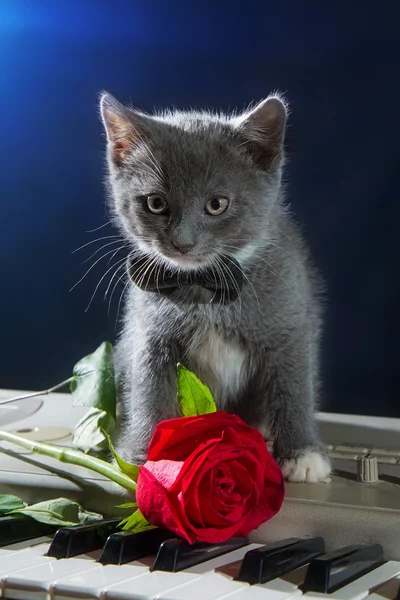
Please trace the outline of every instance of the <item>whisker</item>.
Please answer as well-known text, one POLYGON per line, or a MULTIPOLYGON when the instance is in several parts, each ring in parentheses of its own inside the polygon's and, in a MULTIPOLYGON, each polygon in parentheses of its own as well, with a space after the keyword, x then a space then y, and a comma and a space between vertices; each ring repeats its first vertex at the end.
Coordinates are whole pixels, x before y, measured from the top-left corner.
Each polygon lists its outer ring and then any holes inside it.
POLYGON ((82 282, 91 270, 95 267, 98 262, 116 250, 112 249, 97 259, 85 273, 73 286, 69 291, 71 292, 78 284, 82 282))
POLYGON ((129 247, 129 244, 124 244, 115 251, 109 259, 107 264, 110 265, 111 262, 115 255, 125 248, 129 247))
MULTIPOLYGON (((143 143, 143 147, 144 149, 150 157, 150 159, 153 165, 156 169, 156 172, 154 172, 154 175, 156 175, 158 171, 158 176, 162 178, 161 179, 165 178, 164 174, 161 169, 155 156, 148 144, 149 143, 146 143, 143 137, 140 133, 136 128, 133 128, 139 140, 143 143)), ((143 164, 144 166, 148 166, 144 163, 143 164)))
POLYGON ((302 264, 298 259, 297 257, 293 255, 290 251, 278 245, 274 242, 273 241, 269 241, 269 245, 277 248, 283 252, 284 252, 293 259, 296 264, 300 266, 301 265, 302 267, 302 264))
MULTIPOLYGON (((253 251, 253 256, 255 257, 266 264, 271 268, 269 269, 273 269, 277 275, 283 279, 283 278, 279 272, 277 271, 275 267, 264 258, 260 255, 254 252, 253 251)), ((240 250, 240 248, 238 247, 225 245, 225 247, 228 247, 232 249, 236 249, 240 250)))
POLYGON ((142 170, 155 178, 161 187, 164 187, 164 179, 160 177, 159 173, 154 169, 154 165, 152 165, 152 162, 150 158, 150 164, 149 164, 144 161, 137 159, 137 164, 140 165, 142 170))
POLYGON ((155 276, 156 285, 158 293, 160 292, 158 285, 158 280, 161 273, 161 266, 162 266, 164 262, 162 258, 161 257, 157 257, 157 267, 156 271, 155 276))
POLYGON ((146 150, 150 156, 151 161, 157 172, 162 181, 165 181, 165 175, 160 166, 154 154, 149 145, 146 144, 146 150))
MULTIPOLYGON (((214 279, 215 285, 215 291, 212 297, 209 302, 209 304, 212 304, 217 293, 217 284, 218 284, 217 280, 217 276, 214 269, 215 264, 211 264, 211 271, 214 279)), ((204 269, 202 268, 200 268, 200 273, 204 273, 204 269)))
MULTIPOLYGON (((140 287, 142 287, 147 273, 151 267, 154 259, 153 257, 150 257, 146 264, 147 265, 143 274, 140 280, 140 287)), ((147 284, 147 286, 149 282, 149 278, 147 284)))
POLYGON ((122 239, 117 235, 109 235, 111 236, 106 236, 92 240, 83 245, 76 249, 71 252, 71 254, 73 254, 86 247, 92 244, 105 239, 118 238, 122 239))
POLYGON ((111 225, 111 223, 112 222, 108 221, 107 222, 100 226, 96 228, 91 230, 87 230, 86 233, 92 233, 97 231, 105 227, 106 226, 111 225))
POLYGON ((301 297, 301 296, 296 289, 295 289, 290 285, 279 271, 269 262, 266 259, 255 253, 254 252, 254 256, 259 260, 263 262, 269 267, 268 272, 277 276, 293 294, 297 296, 297 297, 301 302, 303 305, 303 301, 301 297))
POLYGON ((155 262, 152 269, 151 270, 148 276, 148 278, 147 282, 146 287, 149 285, 150 279, 153 273, 156 268, 157 264, 157 262, 155 262))
MULTIPOLYGON (((126 271, 124 270, 123 269, 123 274, 118 277, 116 282, 112 290, 109 301, 108 305, 108 309, 107 313, 109 316, 110 312, 111 304, 114 293, 118 285, 124 277, 126 275, 126 271)), ((114 275, 122 268, 123 268, 124 265, 120 265, 116 271, 114 275)), ((129 280, 128 278, 128 282, 129 284, 129 280)))
POLYGON ((111 266, 103 275, 96 286, 94 291, 86 308, 85 311, 86 312, 88 311, 93 300, 99 287, 106 276, 107 274, 119 264, 123 262, 126 258, 124 257, 111 266))
POLYGON ((83 264, 87 263, 90 260, 97 254, 102 250, 107 247, 114 244, 118 243, 122 240, 118 239, 111 242, 109 242, 105 244, 98 249, 89 257, 83 261, 83 264))
POLYGON ((119 300, 117 314, 116 319, 115 330, 116 332, 118 322, 120 309, 122 300, 125 293, 128 285, 129 285, 129 279, 125 284, 119 300))
POLYGON ((242 300, 239 287, 237 282, 233 274, 231 269, 221 260, 221 268, 225 269, 232 282, 233 285, 238 295, 239 305, 239 311, 241 314, 242 310, 242 300))
POLYGON ((143 282, 142 278, 142 274, 146 271, 148 265, 152 263, 151 262, 153 259, 154 258, 150 256, 145 262, 144 264, 140 266, 136 274, 134 275, 137 275, 137 284, 140 288, 143 282))
POLYGON ((258 297, 254 287, 250 280, 242 268, 238 263, 234 262, 228 253, 222 252, 226 259, 228 260, 237 267, 245 278, 252 289, 255 298, 258 306, 258 310, 260 313, 260 305, 258 297))
MULTIPOLYGON (((103 298, 105 299, 107 296, 108 292, 110 288, 115 275, 121 267, 118 267, 118 268, 114 274, 112 276, 107 287, 103 298)), ((127 259, 127 257, 125 257, 118 262, 121 262, 127 259)), ((125 247, 122 247, 118 249, 116 253, 123 249, 125 247)), ((114 266, 119 263, 117 262, 118 263, 114 263, 114 266)), ((110 260, 112 260, 113 257, 112 256, 110 260)))
MULTIPOLYGON (((239 305, 239 313, 241 314, 242 312, 243 300, 242 298, 243 294, 241 294, 241 289, 240 289, 237 281, 232 272, 232 270, 228 265, 224 264, 223 267, 227 270, 230 277, 236 290, 240 304, 239 305)), ((245 274, 239 265, 239 269, 246 278, 245 274)), ((257 295, 255 294, 256 299, 258 303, 258 300, 257 295)), ((247 291, 245 288, 245 293, 247 293, 247 291)))
POLYGON ((223 267, 222 260, 221 262, 219 258, 216 263, 220 275, 221 285, 222 283, 222 279, 224 280, 225 286, 223 286, 223 297, 222 295, 223 304, 225 304, 225 300, 228 287, 228 283, 224 273, 223 271, 223 267))
MULTIPOLYGON (((276 244, 273 238, 269 238, 265 243, 267 248, 272 246, 277 248, 288 255, 293 259, 295 263, 302 266, 302 264, 294 254, 287 249, 276 244)), ((245 238, 236 238, 233 240, 228 240, 230 239, 224 241, 224 247, 228 247, 237 250, 241 250, 242 248, 235 246, 230 245, 225 242, 233 242, 237 243, 242 241, 243 242, 248 242, 249 240, 245 238)), ((288 239, 290 239, 289 236, 282 231, 278 227, 277 230, 288 239)), ((258 257, 260 256, 253 252, 253 255, 258 257)))
POLYGON ((222 273, 217 256, 214 264, 216 271, 216 275, 218 276, 221 288, 222 288, 222 294, 221 296, 222 304, 224 304, 225 298, 225 288, 223 284, 222 277, 222 273))

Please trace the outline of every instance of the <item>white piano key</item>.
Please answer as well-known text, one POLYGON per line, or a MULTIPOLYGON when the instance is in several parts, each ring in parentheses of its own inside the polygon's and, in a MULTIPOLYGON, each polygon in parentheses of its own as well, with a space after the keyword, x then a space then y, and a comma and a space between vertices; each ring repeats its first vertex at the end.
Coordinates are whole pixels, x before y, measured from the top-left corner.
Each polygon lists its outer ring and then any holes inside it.
POLYGON ((400 562, 396 561, 389 561, 386 563, 370 572, 344 587, 330 594, 324 594, 313 592, 309 592, 303 595, 303 600, 321 599, 326 600, 362 600, 369 595, 369 590, 378 585, 390 579, 400 575, 400 562))
POLYGON ((15 553, 15 550, 14 550, 10 548, 6 549, 4 548, 0 548, 0 564, 3 557, 7 556, 7 555, 15 553))
MULTIPOLYGON (((246 587, 235 592, 219 596, 217 600, 223 600, 227 599, 238 600, 275 600, 275 598, 282 600, 288 600, 292 598, 298 598, 301 596, 301 592, 297 590, 292 593, 283 594, 282 592, 278 593, 264 587, 260 585, 252 585, 246 584, 246 587), (276 593, 279 595, 273 595, 276 593)), ((208 596, 203 597, 204 600, 208 600, 208 596)))
MULTIPOLYGON (((292 598, 299 598, 303 594, 297 586, 303 583, 307 567, 301 567, 289 573, 281 578, 274 579, 264 584, 256 584, 252 585, 246 584, 241 588, 219 596, 214 600, 230 599, 235 600, 288 600, 292 598)), ((200 594, 199 598, 206 598, 200 594)), ((192 600, 192 595, 189 599, 192 600)), ((208 599, 208 595, 205 597, 208 599)))
POLYGON ((27 540, 13 544, 8 545, 6 546, 0 547, 0 566, 1 566, 3 558, 8 555, 13 554, 17 551, 29 548, 37 544, 46 543, 50 545, 52 539, 51 537, 43 536, 44 537, 37 538, 33 540, 27 540))
MULTIPOLYGON (((98 566, 95 561, 100 557, 100 550, 95 552, 81 555, 73 558, 57 560, 51 557, 42 557, 46 559, 33 566, 32 563, 24 562, 25 569, 20 565, 20 569, 4 576, 2 583, 3 595, 9 600, 26 600, 27 596, 32 600, 49 600, 51 587, 59 579, 83 571, 88 572, 92 569, 98 566)), ((49 547, 46 545, 46 552, 49 547)))
POLYGON ((16 550, 11 549, 13 548, 7 547, 9 548, 0 548, 0 564, 1 566, 1 562, 4 557, 10 555, 10 554, 14 554, 16 550))
MULTIPOLYGON (((205 600, 204 592, 205 588, 202 583, 207 573, 213 573, 214 569, 218 568, 241 559, 248 550, 259 547, 262 544, 252 544, 205 562, 201 563, 186 570, 174 573, 159 571, 152 572, 134 580, 128 580, 120 584, 107 588, 103 597, 109 600, 147 600, 155 598, 168 598, 167 594, 174 589, 174 594, 178 593, 178 589, 187 584, 200 581, 203 592, 201 596, 202 600, 205 600)), ((183 596, 186 600, 191 596, 186 594, 183 596)))
POLYGON ((149 573, 149 566, 138 561, 123 565, 96 565, 94 569, 56 580, 58 581, 52 586, 52 600, 62 600, 66 599, 77 598, 84 594, 88 598, 99 598, 102 593, 108 588, 114 584, 121 583, 128 579, 132 580, 149 573))
POLYGON ((0 565, 0 584, 8 574, 12 573, 32 565, 36 565, 49 560, 45 555, 49 547, 48 542, 12 552, 2 558, 0 565))
POLYGON ((249 585, 248 583, 235 581, 230 577, 219 572, 215 572, 201 577, 199 586, 199 581, 195 581, 187 585, 184 585, 177 589, 176 588, 158 596, 157 600, 193 600, 219 600, 222 598, 244 599, 252 600, 253 598, 263 600, 287 600, 294 596, 302 596, 301 591, 294 585, 282 580, 272 580, 269 584, 249 585))
POLYGON ((263 593, 265 599, 266 597, 277 600, 282 600, 303 595, 299 587, 304 581, 305 576, 308 565, 304 566, 300 567, 281 577, 270 581, 264 584, 257 584, 250 587, 254 588, 259 593, 263 593))
POLYGON ((230 594, 246 587, 251 587, 246 583, 235 581, 231 578, 221 573, 212 573, 200 578, 200 581, 196 579, 188 585, 183 584, 180 588, 175 587, 157 596, 157 600, 186 600, 190 597, 190 600, 215 600, 226 594, 230 594))
POLYGON ((396 578, 390 580, 381 586, 376 589, 368 596, 367 600, 396 600, 400 595, 400 578, 396 578))
MULTIPOLYGON (((251 586, 247 583, 234 581, 230 575, 226 572, 221 572, 216 571, 201 576, 201 585, 196 581, 182 586, 178 589, 175 588, 158 596, 158 600, 187 600, 188 597, 191 600, 214 600, 232 595, 236 598, 238 593, 241 598, 242 593, 246 595, 246 590, 252 590, 260 588, 257 597, 270 600, 285 600, 295 595, 300 596, 301 594, 297 584, 279 578, 265 584, 251 586)), ((246 551, 236 560, 240 561, 249 548, 246 548, 246 551)), ((303 575, 301 582, 304 580, 304 575, 305 571, 301 568, 303 575)))
POLYGON ((6 546, 0 547, 0 551, 7 551, 11 550, 15 551, 19 550, 26 549, 33 547, 39 544, 48 543, 49 546, 54 536, 43 536, 37 538, 26 540, 12 544, 6 546))

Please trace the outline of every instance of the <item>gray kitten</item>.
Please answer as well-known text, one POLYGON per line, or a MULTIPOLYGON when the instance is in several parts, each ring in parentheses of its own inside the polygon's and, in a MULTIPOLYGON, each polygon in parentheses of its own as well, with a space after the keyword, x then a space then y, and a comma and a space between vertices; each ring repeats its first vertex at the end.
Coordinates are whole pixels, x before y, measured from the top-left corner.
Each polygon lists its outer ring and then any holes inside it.
POLYGON ((176 397, 176 364, 181 362, 209 386, 219 408, 236 414, 261 431, 266 439, 273 440, 274 454, 288 480, 314 482, 327 476, 331 470, 317 434, 314 412, 319 393, 318 354, 321 321, 317 279, 310 264, 307 249, 284 203, 281 181, 284 158, 283 146, 287 114, 286 104, 279 95, 273 95, 243 114, 229 116, 200 112, 171 112, 150 116, 121 105, 109 94, 101 97, 101 112, 107 135, 110 194, 114 219, 129 244, 133 263, 136 256, 147 259, 141 270, 141 284, 165 265, 183 274, 209 268, 220 282, 234 279, 228 263, 238 261, 243 274, 243 285, 237 298, 231 302, 213 302, 213 292, 198 285, 186 286, 167 295, 145 291, 133 283, 128 284, 123 328, 116 350, 116 369, 122 397, 118 451, 130 462, 143 462, 156 423, 179 415, 176 397))

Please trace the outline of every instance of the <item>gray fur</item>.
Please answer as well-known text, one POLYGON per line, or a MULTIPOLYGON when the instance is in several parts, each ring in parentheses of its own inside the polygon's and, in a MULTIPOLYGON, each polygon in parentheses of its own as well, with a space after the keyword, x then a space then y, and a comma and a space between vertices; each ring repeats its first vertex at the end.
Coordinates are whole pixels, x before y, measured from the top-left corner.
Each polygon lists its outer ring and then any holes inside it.
POLYGON ((134 462, 145 460, 147 446, 156 424, 179 414, 176 398, 176 363, 181 362, 208 384, 219 407, 237 414, 274 441, 274 453, 288 479, 314 481, 328 475, 329 465, 322 452, 316 429, 314 414, 319 395, 319 344, 321 325, 319 286, 306 246, 284 202, 281 180, 284 161, 283 146, 287 106, 277 94, 242 115, 228 116, 189 112, 173 112, 151 117, 122 106, 109 95, 103 95, 101 104, 108 140, 109 181, 114 219, 134 252, 139 249, 149 255, 149 269, 154 269, 158 260, 183 269, 213 265, 216 277, 230 277, 218 264, 218 256, 225 252, 238 260, 246 277, 242 291, 237 301, 226 305, 208 304, 211 292, 200 289, 184 289, 166 297, 144 291, 128 283, 122 331, 116 349, 116 366, 122 397, 121 432, 116 446, 125 459, 134 462), (153 193, 163 194, 170 207, 169 215, 155 215, 145 210, 146 197, 153 193), (205 214, 204 206, 209 197, 229 198, 228 210, 219 217, 205 214), (194 245, 187 255, 181 256, 173 246, 194 245))

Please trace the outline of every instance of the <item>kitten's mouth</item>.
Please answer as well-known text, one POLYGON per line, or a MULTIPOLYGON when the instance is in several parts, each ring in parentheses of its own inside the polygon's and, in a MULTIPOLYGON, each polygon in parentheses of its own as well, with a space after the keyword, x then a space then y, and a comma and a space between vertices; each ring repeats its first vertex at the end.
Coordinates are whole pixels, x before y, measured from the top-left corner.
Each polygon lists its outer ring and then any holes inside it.
POLYGON ((168 255, 163 253, 163 257, 174 267, 178 267, 184 271, 188 271, 199 268, 209 266, 211 262, 199 257, 189 255, 175 254, 168 255))
POLYGON ((167 257, 170 262, 175 266, 177 266, 185 270, 195 269, 205 265, 204 260, 193 258, 195 257, 183 256, 176 256, 172 257, 167 257))

